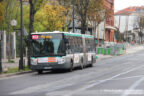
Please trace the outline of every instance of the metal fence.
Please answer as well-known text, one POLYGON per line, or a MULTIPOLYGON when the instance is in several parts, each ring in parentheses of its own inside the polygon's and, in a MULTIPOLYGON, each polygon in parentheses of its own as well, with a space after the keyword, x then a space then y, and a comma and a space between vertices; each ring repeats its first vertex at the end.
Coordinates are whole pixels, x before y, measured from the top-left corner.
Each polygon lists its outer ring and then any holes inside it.
POLYGON ((98 47, 96 48, 96 52, 97 54, 110 55, 120 55, 124 54, 124 53, 126 49, 126 45, 124 44, 115 44, 115 45, 107 47, 98 47))

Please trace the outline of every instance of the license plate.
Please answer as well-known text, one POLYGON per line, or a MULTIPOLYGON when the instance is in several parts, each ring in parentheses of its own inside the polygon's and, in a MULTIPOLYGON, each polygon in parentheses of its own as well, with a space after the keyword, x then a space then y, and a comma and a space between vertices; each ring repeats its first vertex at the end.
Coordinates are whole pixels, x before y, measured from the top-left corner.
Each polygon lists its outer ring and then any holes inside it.
POLYGON ((52 67, 44 67, 44 69, 52 69, 52 67))
POLYGON ((49 57, 48 60, 48 62, 56 62, 56 58, 54 57, 49 57))

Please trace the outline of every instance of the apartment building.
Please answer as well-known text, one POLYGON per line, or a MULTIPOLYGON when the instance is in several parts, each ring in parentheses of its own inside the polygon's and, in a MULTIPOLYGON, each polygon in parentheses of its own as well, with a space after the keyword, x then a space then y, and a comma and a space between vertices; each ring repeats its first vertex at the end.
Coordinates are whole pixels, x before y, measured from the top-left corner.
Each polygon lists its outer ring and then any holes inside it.
MULTIPOLYGON (((121 10, 115 13, 115 25, 118 29, 119 27, 120 32, 123 33, 124 33, 125 40, 129 41, 129 42, 133 40, 137 42, 139 42, 140 39, 139 34, 139 23, 138 25, 141 16, 144 16, 144 6, 131 6, 133 7, 129 7, 121 10)), ((142 32, 144 33, 143 29, 142 32)))
POLYGON ((116 29, 114 26, 114 0, 104 0, 104 7, 107 12, 108 13, 110 13, 108 15, 110 16, 107 18, 105 24, 106 22, 105 29, 105 43, 111 43, 115 42, 114 35, 114 33, 116 29))

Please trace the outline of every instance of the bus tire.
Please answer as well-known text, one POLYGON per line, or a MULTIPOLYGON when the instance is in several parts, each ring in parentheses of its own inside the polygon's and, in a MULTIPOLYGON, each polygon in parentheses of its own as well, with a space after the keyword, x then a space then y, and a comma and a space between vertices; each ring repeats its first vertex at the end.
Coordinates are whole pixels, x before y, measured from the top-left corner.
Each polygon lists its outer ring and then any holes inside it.
POLYGON ((43 72, 43 70, 38 70, 38 72, 37 70, 38 74, 42 74, 43 72))
POLYGON ((73 70, 73 61, 71 60, 70 64, 70 68, 67 70, 70 72, 74 71, 73 70))
POLYGON ((84 67, 83 62, 83 58, 81 58, 80 70, 81 69, 82 71, 84 67))
POLYGON ((89 67, 93 67, 93 62, 94 64, 93 60, 93 56, 92 59, 90 66, 89 64, 89 67))

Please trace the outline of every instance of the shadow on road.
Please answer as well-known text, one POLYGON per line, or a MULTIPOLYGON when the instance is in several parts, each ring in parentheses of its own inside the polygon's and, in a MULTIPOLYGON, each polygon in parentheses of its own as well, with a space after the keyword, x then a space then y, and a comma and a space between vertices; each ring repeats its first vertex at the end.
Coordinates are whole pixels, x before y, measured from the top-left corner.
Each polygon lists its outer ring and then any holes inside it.
MULTIPOLYGON (((81 68, 77 67, 78 68, 74 68, 72 72, 70 72, 67 70, 52 70, 44 71, 44 72, 40 74, 39 73, 33 74, 36 75, 43 76, 46 75, 50 74, 48 75, 53 74, 57 74, 55 75, 60 74, 66 74, 71 73, 75 71, 82 71, 82 70, 81 68)), ((83 70, 84 70, 91 68, 92 67, 85 67, 83 70)))

